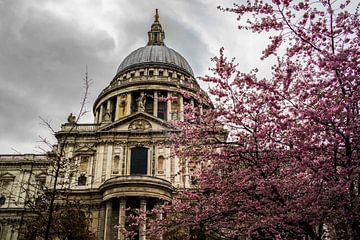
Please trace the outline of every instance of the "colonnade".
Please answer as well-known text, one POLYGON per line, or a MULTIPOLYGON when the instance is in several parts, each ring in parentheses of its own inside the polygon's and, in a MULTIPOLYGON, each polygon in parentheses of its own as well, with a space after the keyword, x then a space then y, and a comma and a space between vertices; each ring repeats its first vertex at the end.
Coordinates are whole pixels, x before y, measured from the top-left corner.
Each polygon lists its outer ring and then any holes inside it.
MULTIPOLYGON (((106 112, 115 107, 115 117, 114 119, 115 121, 124 116, 131 115, 131 107, 133 103, 132 95, 133 91, 128 93, 122 94, 116 96, 116 100, 112 103, 111 98, 102 103, 95 113, 95 123, 100 123, 104 121, 104 117, 106 112), (124 114, 120 114, 120 112, 122 107, 126 108, 124 109, 124 114), (125 106, 121 105, 124 101, 126 102, 125 106), (114 104, 116 105, 114 106, 111 105, 114 104)), ((172 111, 172 105, 173 101, 169 100, 166 101, 167 106, 166 107, 166 120, 173 120, 177 119, 183 121, 184 119, 183 113, 184 109, 184 100, 183 95, 174 93, 168 91, 165 97, 168 99, 170 99, 175 96, 178 98, 178 106, 176 116, 172 116, 173 112, 172 111)), ((158 118, 159 100, 159 96, 161 91, 154 90, 152 98, 153 98, 153 110, 152 115, 158 118)), ((191 99, 190 102, 193 106, 194 102, 193 99, 191 99)), ((139 92, 147 92, 145 90, 139 92)))
MULTIPOLYGON (((117 198, 112 198, 106 201, 104 205, 106 207, 101 209, 104 212, 103 217, 100 221, 103 221, 103 228, 103 240, 125 240, 124 232, 121 230, 124 230, 126 226, 126 215, 127 201, 131 201, 131 199, 125 197, 117 198), (118 207, 119 211, 114 211, 113 207, 118 201, 118 207), (117 221, 114 225, 114 219, 117 219, 117 221), (114 214, 119 214, 115 217, 114 214), (113 201, 116 199, 117 201, 113 201)), ((148 198, 142 197, 138 197, 139 203, 139 208, 140 212, 145 212, 150 209, 148 209, 148 198)), ((139 227, 138 232, 139 236, 138 237, 139 240, 146 240, 146 223, 142 223, 139 227)), ((160 204, 159 199, 156 204, 160 204)), ((128 207, 132 205, 128 204, 128 207)), ((160 217, 162 216, 157 216, 160 217)))

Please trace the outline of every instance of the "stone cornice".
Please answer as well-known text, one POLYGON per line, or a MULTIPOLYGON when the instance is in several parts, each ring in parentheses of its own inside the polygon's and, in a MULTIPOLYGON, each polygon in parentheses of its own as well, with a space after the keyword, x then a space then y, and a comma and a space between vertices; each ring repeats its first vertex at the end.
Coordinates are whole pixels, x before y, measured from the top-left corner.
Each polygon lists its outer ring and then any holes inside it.
POLYGON ((0 165, 4 168, 16 168, 20 166, 24 167, 28 166, 29 167, 33 166, 34 167, 42 167, 46 168, 49 164, 49 160, 47 156, 42 154, 43 155, 27 154, 20 154, 22 155, 16 154, 7 154, 3 155, 0 155, 0 165))

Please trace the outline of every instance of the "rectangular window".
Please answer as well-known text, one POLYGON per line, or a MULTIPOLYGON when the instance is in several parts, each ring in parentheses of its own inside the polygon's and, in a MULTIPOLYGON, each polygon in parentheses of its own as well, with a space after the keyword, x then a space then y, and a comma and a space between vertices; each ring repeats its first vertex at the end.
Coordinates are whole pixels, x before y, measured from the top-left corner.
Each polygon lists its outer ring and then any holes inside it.
POLYGON ((86 184, 86 179, 87 179, 85 175, 83 173, 80 177, 79 175, 78 182, 78 186, 85 186, 86 184))
POLYGON ((146 175, 147 173, 147 166, 148 150, 147 148, 139 147, 135 148, 132 148, 131 151, 131 158, 130 171, 131 175, 146 175))

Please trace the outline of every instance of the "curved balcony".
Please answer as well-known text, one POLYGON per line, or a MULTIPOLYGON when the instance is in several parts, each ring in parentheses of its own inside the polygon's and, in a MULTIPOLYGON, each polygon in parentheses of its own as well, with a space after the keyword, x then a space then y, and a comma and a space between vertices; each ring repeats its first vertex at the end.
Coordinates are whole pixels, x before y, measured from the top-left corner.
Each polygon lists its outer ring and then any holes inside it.
POLYGON ((100 190, 103 194, 103 201, 113 198, 132 196, 143 197, 153 197, 169 201, 172 197, 172 195, 174 188, 170 182, 160 178, 151 176, 139 175, 135 175, 131 176, 119 176, 111 178, 107 180, 100 186, 100 190))

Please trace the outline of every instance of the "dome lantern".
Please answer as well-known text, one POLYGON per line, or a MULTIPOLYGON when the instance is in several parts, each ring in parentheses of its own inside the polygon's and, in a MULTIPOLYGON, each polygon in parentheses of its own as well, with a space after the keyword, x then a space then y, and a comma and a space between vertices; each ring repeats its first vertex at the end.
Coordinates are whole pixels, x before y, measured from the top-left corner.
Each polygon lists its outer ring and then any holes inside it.
POLYGON ((155 45, 160 46, 164 46, 164 44, 165 34, 159 21, 159 18, 158 9, 156 9, 156 13, 154 17, 154 22, 151 27, 151 29, 148 33, 148 41, 147 45, 150 46, 155 45))

